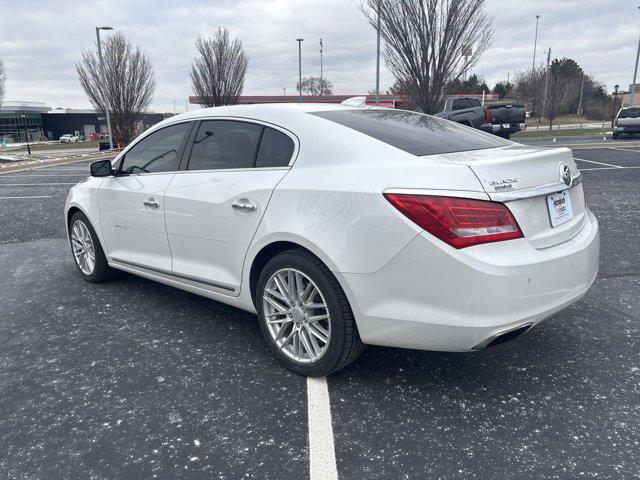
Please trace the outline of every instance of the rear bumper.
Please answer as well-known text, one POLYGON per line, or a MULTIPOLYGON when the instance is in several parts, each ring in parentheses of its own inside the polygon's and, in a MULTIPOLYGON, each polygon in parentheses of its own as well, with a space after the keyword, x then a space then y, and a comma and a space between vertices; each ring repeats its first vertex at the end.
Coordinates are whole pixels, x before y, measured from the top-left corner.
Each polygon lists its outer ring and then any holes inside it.
POLYGON ((508 124, 493 124, 485 123, 481 125, 481 130, 491 133, 514 133, 520 131, 524 131, 526 128, 526 123, 522 122, 523 123, 509 123, 507 128, 504 126, 508 124))
POLYGON ((640 133, 640 125, 636 126, 614 126, 612 130, 616 133, 624 133, 635 134, 640 133))
POLYGON ((599 236, 597 219, 588 211, 584 228, 571 239, 556 246, 539 250, 534 248, 524 239, 481 245, 459 250, 447 246, 425 233, 420 234, 383 268, 372 274, 337 274, 350 298, 363 343, 397 347, 447 351, 469 351, 490 343, 497 335, 528 325, 534 326, 542 320, 577 301, 586 293, 596 277, 599 263, 599 236))

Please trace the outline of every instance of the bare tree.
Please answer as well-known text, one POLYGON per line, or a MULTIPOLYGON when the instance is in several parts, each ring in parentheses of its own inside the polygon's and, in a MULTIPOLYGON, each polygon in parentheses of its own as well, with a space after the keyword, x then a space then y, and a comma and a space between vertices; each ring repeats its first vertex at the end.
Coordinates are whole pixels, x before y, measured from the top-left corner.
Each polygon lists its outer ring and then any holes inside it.
POLYGON ((198 55, 194 60, 191 70, 191 77, 193 89, 207 107, 235 104, 242 92, 248 63, 248 59, 244 52, 241 40, 237 39, 231 40, 229 32, 226 28, 218 28, 217 32, 210 37, 201 37, 197 39, 196 44, 198 55))
MULTIPOLYGON (((333 86, 331 82, 325 78, 315 77, 304 77, 302 80, 302 90, 304 94, 311 95, 331 95, 333 92, 333 86)), ((300 85, 299 82, 296 86, 296 90, 300 90, 300 85)))
POLYGON ((541 109, 542 109, 546 77, 546 66, 539 68, 529 69, 516 72, 514 76, 514 90, 517 96, 530 103, 530 109, 533 117, 542 115, 541 109))
POLYGON ((1 106, 4 99, 5 94, 6 90, 6 77, 5 66, 2 60, 0 58, 0 106, 1 106))
MULTIPOLYGON (((118 32, 107 38, 102 45, 102 50, 113 134, 115 143, 127 144, 136 136, 138 123, 151 103, 155 88, 155 83, 153 67, 148 59, 137 46, 134 47, 124 34, 118 32)), ((97 49, 83 50, 81 60, 75 65, 82 86, 95 110, 105 115, 102 92, 102 80, 97 49)))
POLYGON ((488 48, 492 37, 492 19, 484 13, 485 0, 366 0, 361 8, 373 27, 377 28, 377 12, 379 11, 381 36, 385 43, 384 53, 385 59, 397 79, 401 79, 407 94, 424 112, 431 113, 436 111, 444 99, 445 85, 458 78, 477 62, 482 53, 488 48))

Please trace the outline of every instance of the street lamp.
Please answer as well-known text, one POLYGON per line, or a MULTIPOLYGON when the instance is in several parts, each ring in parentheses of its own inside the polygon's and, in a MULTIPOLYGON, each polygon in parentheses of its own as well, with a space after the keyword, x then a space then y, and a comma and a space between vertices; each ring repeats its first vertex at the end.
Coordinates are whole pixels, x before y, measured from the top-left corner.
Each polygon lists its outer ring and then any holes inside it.
POLYGON ((299 52, 299 102, 302 103, 302 84, 301 65, 301 43, 305 40, 299 37, 296 41, 298 42, 299 52))
POLYGON ((537 45, 538 24, 539 20, 539 15, 536 15, 536 24, 534 42, 533 62, 532 63, 532 73, 535 69, 535 61, 537 45))
POLYGON ((380 5, 382 1, 378 0, 377 7, 377 47, 376 70, 376 90, 375 105, 379 107, 380 89, 379 90, 380 83, 380 5))
POLYGON ((95 27, 97 40, 97 46, 98 52, 102 83, 103 99, 107 123, 107 126, 109 138, 110 149, 113 149, 113 141, 109 110, 109 105, 108 88, 105 75, 104 63, 102 55, 100 37, 100 30, 113 30, 113 27, 104 26, 106 27, 95 27))
POLYGON ((28 155, 31 155, 31 153, 29 141, 29 132, 26 120, 26 114, 20 114, 21 119, 22 118, 26 128, 25 129, 27 145, 28 155))

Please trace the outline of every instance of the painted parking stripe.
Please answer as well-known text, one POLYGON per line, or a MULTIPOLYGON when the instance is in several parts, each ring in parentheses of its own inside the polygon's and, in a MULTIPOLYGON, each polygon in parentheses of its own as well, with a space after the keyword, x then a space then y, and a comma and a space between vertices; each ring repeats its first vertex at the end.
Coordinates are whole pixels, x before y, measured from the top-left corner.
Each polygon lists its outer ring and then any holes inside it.
POLYGON ((70 173, 68 174, 16 174, 14 175, 10 174, 6 174, 1 177, 4 178, 15 178, 42 177, 53 177, 55 176, 70 177, 76 176, 81 177, 84 175, 80 174, 74 174, 70 173))
POLYGON ((62 183, 63 182, 59 182, 57 183, 8 183, 4 184, 0 183, 0 187, 5 186, 47 186, 68 185, 75 185, 79 182, 69 182, 71 183, 66 182, 62 183))
POLYGON ((307 377, 308 410, 309 446, 310 472, 310 480, 338 480, 331 415, 329 394, 326 377, 318 378, 307 377))
POLYGON ((574 160, 577 160, 590 163, 595 164, 601 165, 614 168, 625 168, 620 166, 591 160, 581 159, 583 158, 574 157, 574 160))
POLYGON ((589 168, 580 168, 581 173, 582 172, 587 171, 598 171, 606 170, 627 169, 636 169, 640 168, 640 166, 623 167, 617 166, 611 166, 613 167, 609 167, 589 168))
POLYGON ((0 196, 0 200, 7 199, 27 199, 46 198, 51 198, 51 196, 49 195, 37 195, 35 196, 8 196, 4 197, 0 196))
POLYGON ((631 146, 628 148, 614 147, 606 147, 613 150, 614 150, 627 152, 636 154, 639 153, 639 150, 630 150, 629 148, 638 148, 640 147, 631 146))

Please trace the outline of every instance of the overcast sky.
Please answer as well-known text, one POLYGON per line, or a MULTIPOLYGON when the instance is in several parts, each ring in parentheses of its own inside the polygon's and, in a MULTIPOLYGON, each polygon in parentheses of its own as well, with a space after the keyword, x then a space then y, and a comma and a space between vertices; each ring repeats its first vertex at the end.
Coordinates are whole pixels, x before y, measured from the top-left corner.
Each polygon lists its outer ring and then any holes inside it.
MULTIPOLYGON (((154 66, 157 86, 151 110, 172 112, 175 99, 178 112, 184 111, 186 98, 192 93, 189 76, 190 65, 195 54, 194 42, 197 36, 211 33, 219 26, 225 26, 242 41, 250 60, 244 94, 279 94, 287 87, 287 94, 294 94, 298 74, 296 38, 303 37, 303 75, 319 75, 319 38, 324 38, 324 74, 334 84, 334 93, 361 94, 375 87, 375 33, 358 9, 359 0, 268 0, 154 1, 58 1, 0 0, 0 56, 5 62, 8 76, 6 100, 45 102, 53 107, 87 108, 89 104, 79 84, 74 66, 82 50, 95 40, 95 24, 110 25, 122 31, 149 56, 154 66)), ((536 13, 540 15, 537 62, 543 62, 545 49, 551 45, 553 57, 573 57, 589 75, 604 83, 609 91, 617 83, 626 89, 631 82, 640 27, 639 1, 536 0, 488 0, 487 9, 495 23, 493 44, 473 70, 491 85, 516 71, 531 66, 536 13)), ((393 76, 383 64, 380 89, 385 89, 393 83, 393 76)))

